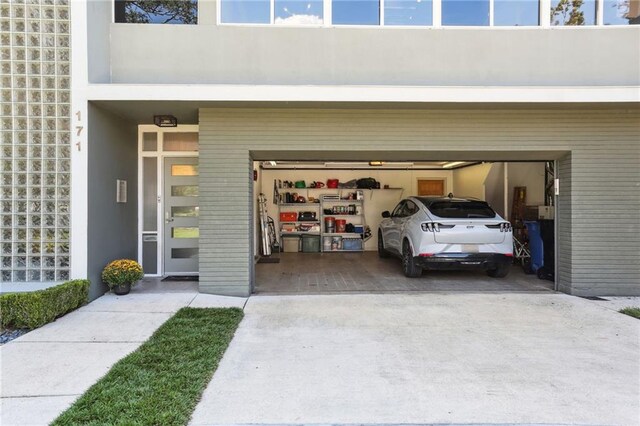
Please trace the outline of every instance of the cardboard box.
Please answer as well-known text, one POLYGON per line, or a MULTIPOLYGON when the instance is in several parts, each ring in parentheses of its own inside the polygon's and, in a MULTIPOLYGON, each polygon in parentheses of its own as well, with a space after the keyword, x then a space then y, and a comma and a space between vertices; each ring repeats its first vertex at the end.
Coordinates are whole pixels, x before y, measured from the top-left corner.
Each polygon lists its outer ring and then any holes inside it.
POLYGON ((554 206, 538 206, 538 219, 549 219, 551 220, 555 218, 555 210, 554 206))

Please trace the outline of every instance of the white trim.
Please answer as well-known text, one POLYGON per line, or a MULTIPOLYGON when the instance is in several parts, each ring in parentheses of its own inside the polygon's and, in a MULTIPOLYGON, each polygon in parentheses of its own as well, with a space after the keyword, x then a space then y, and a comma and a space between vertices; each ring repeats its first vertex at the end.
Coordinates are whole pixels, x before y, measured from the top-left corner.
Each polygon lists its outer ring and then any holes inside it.
POLYGON ((88 108, 87 96, 88 76, 87 41, 87 27, 86 23, 87 9, 87 3, 82 1, 71 1, 70 6, 71 44, 71 129, 70 133, 71 137, 70 210, 70 279, 86 279, 88 272, 88 168, 88 108), (79 137, 74 130, 76 125, 84 126, 79 137), (80 112, 80 121, 76 115, 76 112, 80 112))
MULTIPOLYGON (((87 91, 88 99, 94 101, 135 101, 139 100, 152 101, 209 101, 224 102, 231 101, 296 102, 300 101, 315 102, 362 102, 467 103, 567 103, 640 102, 640 86, 506 86, 502 87, 480 86, 445 86, 439 87, 417 86, 308 86, 286 85, 210 85, 168 84, 164 85, 150 84, 90 84, 87 91)), ((77 96, 81 96, 82 91, 75 91, 77 96)))
POLYGON ((442 9, 442 0, 432 0, 432 23, 434 28, 438 28, 442 27, 442 21, 441 17, 442 9))
POLYGON ((551 7, 551 0, 540 0, 539 6, 540 8, 539 13, 540 21, 539 23, 541 28, 547 29, 551 27, 550 11, 551 7))
POLYGON ((143 216, 143 193, 142 189, 143 185, 143 154, 142 156, 143 143, 142 132, 139 125, 138 127, 138 141, 137 152, 138 156, 137 185, 138 194, 137 199, 137 232, 138 236, 137 241, 137 260, 140 265, 143 265, 143 237, 144 232, 143 223, 144 225, 143 216))
POLYGON ((596 0, 596 26, 604 26, 604 0, 596 0))
POLYGON ((495 19, 494 18, 495 0, 489 0, 489 27, 494 27, 494 23, 495 19))
POLYGON ((323 0, 323 26, 327 27, 331 27, 332 25, 332 1, 334 0, 323 0))

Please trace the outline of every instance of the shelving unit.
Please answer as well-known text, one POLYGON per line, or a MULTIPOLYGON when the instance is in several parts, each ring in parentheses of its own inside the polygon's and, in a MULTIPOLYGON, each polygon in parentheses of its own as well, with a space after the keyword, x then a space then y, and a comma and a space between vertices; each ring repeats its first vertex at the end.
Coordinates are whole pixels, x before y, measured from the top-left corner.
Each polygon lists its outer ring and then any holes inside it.
MULTIPOLYGON (((366 229, 366 224, 364 210, 364 199, 341 199, 342 193, 338 193, 338 200, 335 195, 329 196, 324 195, 320 197, 320 219, 321 231, 320 242, 321 252, 364 252, 364 236, 366 229), (337 220, 343 219, 355 226, 362 226, 362 232, 326 232, 326 226, 325 219, 328 217, 333 217, 337 220), (326 214, 324 209, 333 209, 334 206, 345 206, 354 205, 355 214, 336 213, 326 214), (359 240, 360 247, 355 249, 344 249, 344 239, 354 239, 359 240), (327 239, 327 244, 324 243, 327 239)), ((362 191, 357 189, 343 189, 349 192, 362 191)))
POLYGON ((366 225, 364 205, 366 200, 371 200, 375 192, 382 191, 397 191, 401 200, 404 190, 403 188, 362 189, 358 188, 277 188, 276 198, 280 201, 284 193, 295 193, 307 200, 311 198, 320 202, 290 203, 278 202, 278 214, 280 243, 284 246, 283 238, 309 235, 320 236, 320 252, 364 252, 365 241, 366 225), (354 233, 329 233, 325 232, 325 219, 329 216, 345 220, 355 226, 362 226, 362 232, 354 233), (360 239, 360 248, 356 250, 342 248, 334 250, 325 248, 324 238, 338 238, 343 239, 360 239), (317 220, 311 221, 301 221, 297 220, 287 221, 279 221, 282 212, 297 212, 301 211, 316 211, 317 220), (358 213, 354 215, 344 214, 325 214, 324 210, 337 205, 348 205, 355 204, 358 213), (300 231, 298 226, 307 224, 318 225, 318 231, 300 231), (362 192, 361 199, 342 199, 350 193, 362 192), (290 231, 285 229, 296 229, 290 231))
MULTIPOLYGON (((315 235, 319 236, 321 232, 320 220, 316 219, 317 220, 299 221, 301 220, 283 221, 279 220, 280 241, 283 237, 290 236, 315 235), (286 226, 282 225, 291 225, 291 224, 295 225, 297 229, 302 224, 318 225, 318 231, 286 231, 282 229, 286 226)), ((316 217, 320 216, 318 209, 320 207, 320 203, 280 203, 278 206, 278 218, 280 218, 282 212, 294 212, 297 214, 301 211, 310 211, 312 210, 316 212, 316 217)))

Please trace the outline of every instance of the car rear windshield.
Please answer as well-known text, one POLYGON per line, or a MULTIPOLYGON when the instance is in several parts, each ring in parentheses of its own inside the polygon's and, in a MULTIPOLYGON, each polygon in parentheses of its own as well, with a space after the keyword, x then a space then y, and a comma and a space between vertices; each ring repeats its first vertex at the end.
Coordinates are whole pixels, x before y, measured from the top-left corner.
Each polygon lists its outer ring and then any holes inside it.
POLYGON ((444 218, 455 218, 459 219, 474 218, 494 218, 496 214, 487 203, 478 201, 438 201, 430 204, 427 208, 435 215, 444 218))

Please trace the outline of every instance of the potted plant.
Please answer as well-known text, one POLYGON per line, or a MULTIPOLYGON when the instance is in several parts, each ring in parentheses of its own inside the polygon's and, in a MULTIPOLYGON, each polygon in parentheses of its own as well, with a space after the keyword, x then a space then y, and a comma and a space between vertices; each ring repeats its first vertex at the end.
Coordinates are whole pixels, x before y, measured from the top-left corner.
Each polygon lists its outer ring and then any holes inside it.
POLYGON ((125 295, 129 293, 132 286, 142 279, 144 274, 141 265, 136 261, 128 259, 119 259, 111 262, 105 267, 102 273, 102 279, 116 295, 125 295))

